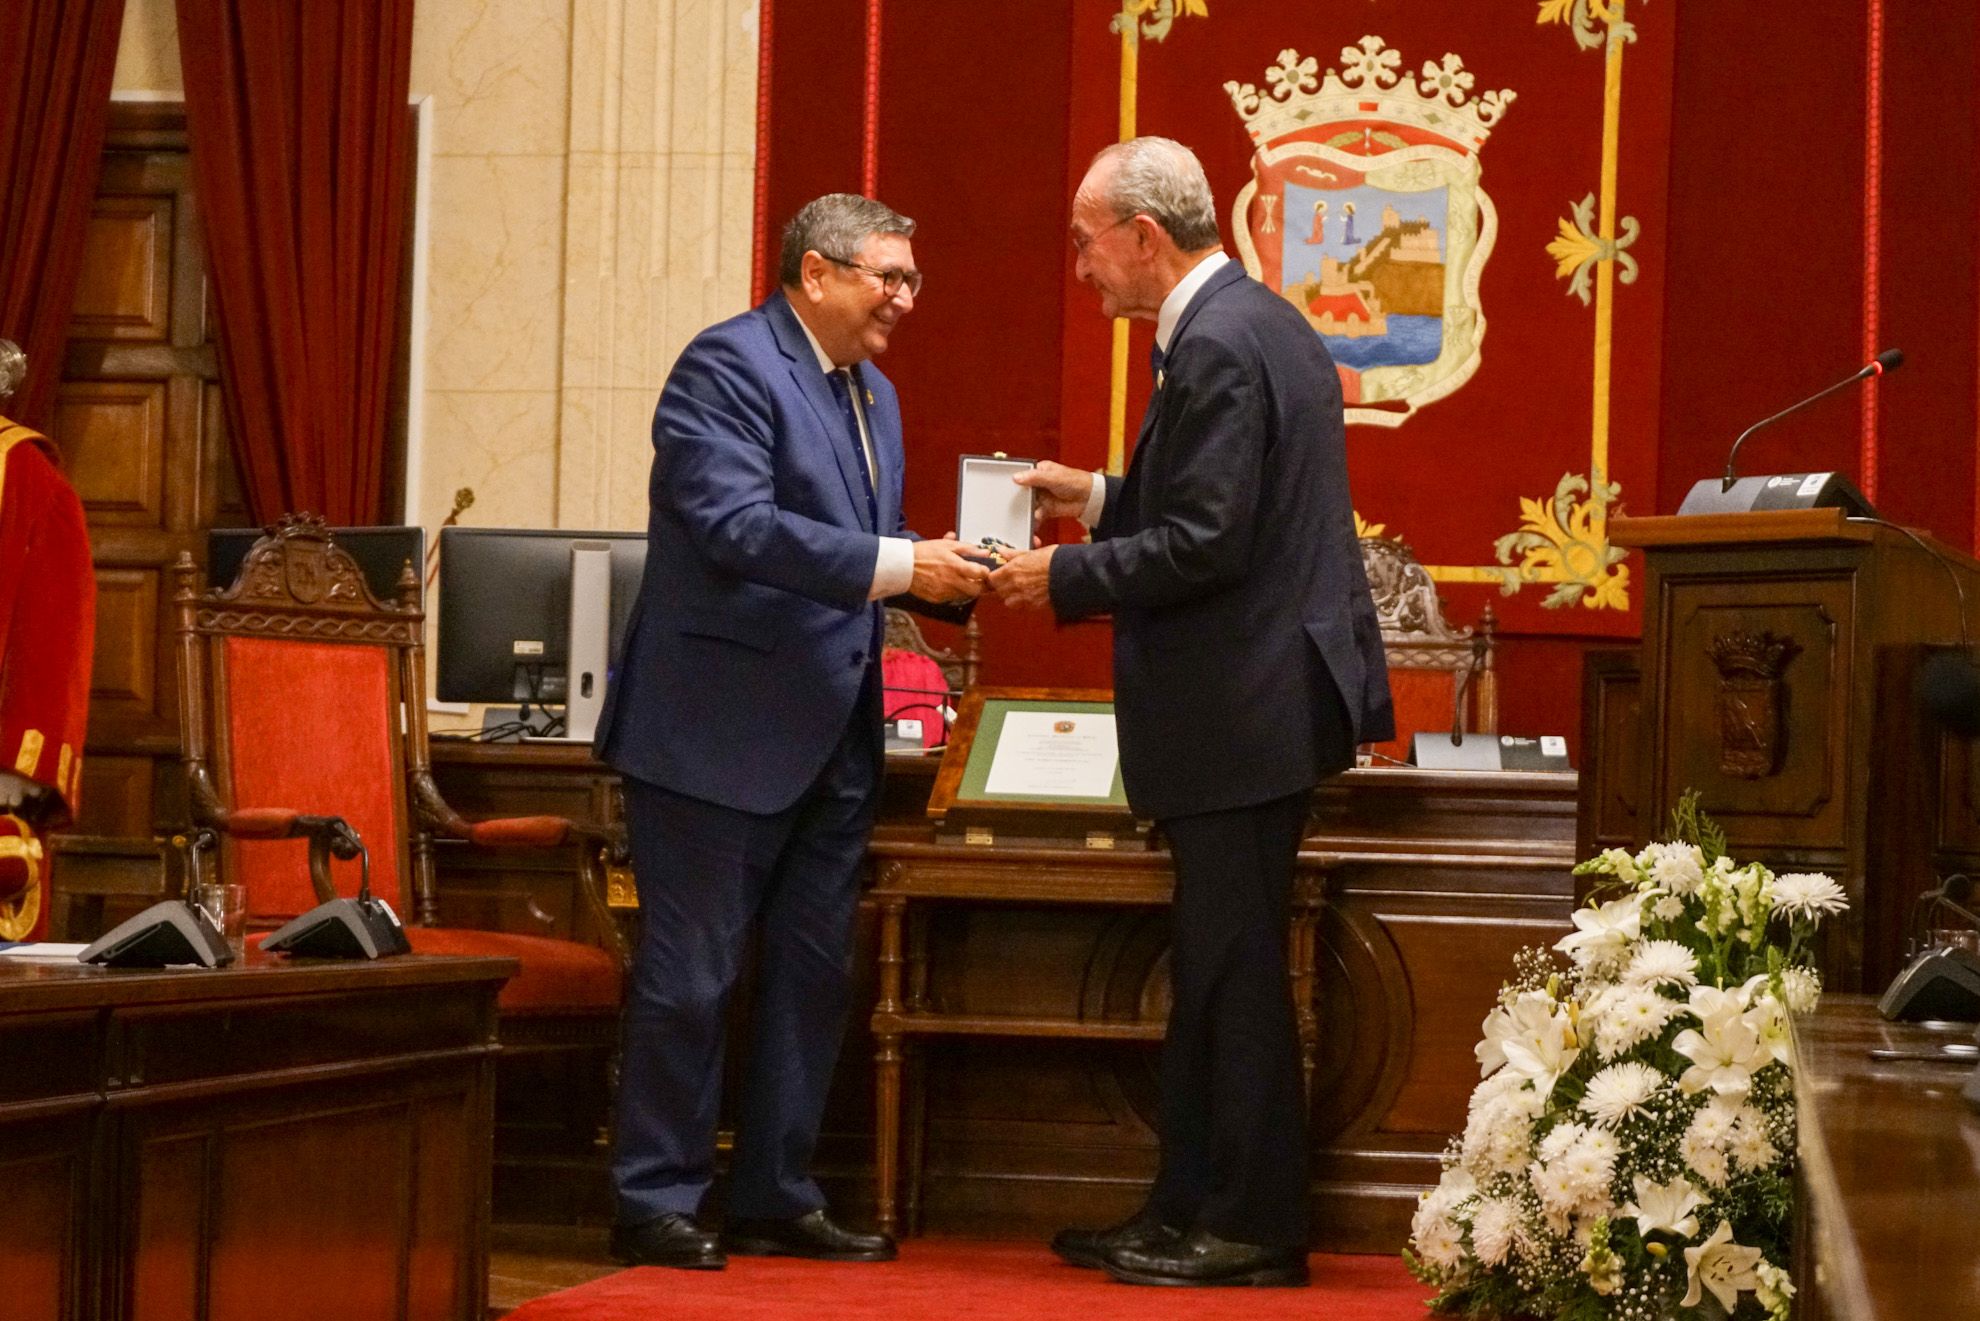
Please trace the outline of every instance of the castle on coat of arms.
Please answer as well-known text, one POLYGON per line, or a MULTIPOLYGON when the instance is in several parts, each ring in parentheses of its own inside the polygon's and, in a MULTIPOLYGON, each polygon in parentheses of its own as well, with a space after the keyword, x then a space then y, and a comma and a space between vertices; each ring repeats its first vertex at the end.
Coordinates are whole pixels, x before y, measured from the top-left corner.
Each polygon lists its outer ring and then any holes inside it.
POLYGON ((1347 260, 1323 255, 1312 278, 1286 284, 1281 291, 1321 335, 1352 338, 1388 334, 1388 314, 1441 316, 1445 273, 1440 239, 1428 218, 1402 219, 1393 205, 1382 212, 1382 229, 1347 260))

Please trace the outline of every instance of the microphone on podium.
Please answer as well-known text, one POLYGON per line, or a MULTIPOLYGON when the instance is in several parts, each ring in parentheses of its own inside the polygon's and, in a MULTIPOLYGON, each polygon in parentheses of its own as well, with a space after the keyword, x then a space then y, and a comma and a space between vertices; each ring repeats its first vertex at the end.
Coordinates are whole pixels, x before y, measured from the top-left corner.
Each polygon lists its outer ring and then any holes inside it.
POLYGON ((1761 510, 1842 507, 1852 515, 1868 515, 1873 512, 1866 498, 1843 474, 1835 472, 1798 473, 1742 478, 1736 476, 1736 458, 1743 443, 1756 432, 1853 385, 1878 377, 1903 365, 1904 353, 1894 348, 1885 350, 1851 375, 1744 429, 1730 448, 1722 478, 1697 481, 1678 508, 1678 514, 1727 513, 1761 510))

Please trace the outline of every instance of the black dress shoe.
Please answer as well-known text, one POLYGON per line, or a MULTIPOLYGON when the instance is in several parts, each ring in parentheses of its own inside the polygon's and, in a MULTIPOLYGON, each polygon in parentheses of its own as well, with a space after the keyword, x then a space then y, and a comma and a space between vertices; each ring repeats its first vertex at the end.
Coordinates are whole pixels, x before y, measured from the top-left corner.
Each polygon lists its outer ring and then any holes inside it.
POLYGON ((1111 1276, 1121 1281, 1139 1284, 1187 1286, 1304 1286, 1310 1281, 1306 1253, 1299 1248, 1270 1248, 1225 1241, 1198 1227, 1164 1247, 1116 1249, 1105 1256, 1103 1264, 1111 1276))
POLYGON ((822 1208, 792 1219, 738 1219, 728 1224, 722 1239, 728 1251, 738 1255, 799 1257, 825 1261, 864 1262, 893 1260, 898 1253, 893 1238, 881 1233, 859 1233, 836 1224, 822 1208))
POLYGON ((622 1264, 663 1266, 686 1269, 719 1270, 727 1264, 716 1234, 702 1228, 688 1215, 677 1213, 664 1213, 658 1217, 633 1225, 613 1224, 610 1239, 610 1255, 622 1264))
POLYGON ((1167 1247, 1181 1237, 1183 1231, 1163 1223, 1158 1213, 1151 1207, 1145 1207, 1127 1220, 1106 1228, 1094 1230, 1069 1228, 1055 1234, 1050 1245, 1054 1253, 1072 1265, 1095 1269, 1105 1269, 1107 1254, 1122 1248, 1146 1249, 1167 1247))

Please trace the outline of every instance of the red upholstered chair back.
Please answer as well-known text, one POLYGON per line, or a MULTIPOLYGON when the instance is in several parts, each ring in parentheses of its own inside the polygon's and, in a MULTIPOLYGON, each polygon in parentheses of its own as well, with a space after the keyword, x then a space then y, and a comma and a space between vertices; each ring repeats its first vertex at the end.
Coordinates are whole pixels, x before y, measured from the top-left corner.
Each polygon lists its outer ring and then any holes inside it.
POLYGON ((1409 758, 1414 733, 1448 732, 1452 727, 1458 683, 1466 683, 1460 726, 1468 733, 1496 733, 1498 721, 1494 647, 1495 616, 1488 602, 1476 628, 1454 629, 1448 624, 1433 581, 1406 544, 1392 539, 1364 537, 1360 544, 1383 637, 1395 710, 1396 738, 1371 745, 1377 753, 1400 760, 1409 758))
MULTIPOLYGON (((343 816, 368 845, 371 891, 404 912, 405 784, 403 749, 397 734, 398 689, 391 650, 381 645, 290 637, 223 635, 216 652, 218 687, 226 693, 225 709, 216 713, 214 770, 234 809, 289 808, 312 814, 343 816)), ((315 905, 303 839, 237 841, 229 877, 248 886, 250 920, 256 925, 277 925, 315 905)), ((348 896, 358 890, 359 866, 339 863, 332 872, 339 893, 348 896)))
MULTIPOLYGON (((198 568, 184 555, 176 569, 181 651, 180 703, 195 821, 268 808, 342 817, 358 831, 369 853, 371 888, 408 919, 431 917, 430 886, 412 864, 408 760, 424 761, 423 679, 417 581, 408 565, 399 602, 386 604, 372 595, 355 561, 335 544, 322 521, 288 517, 251 550, 234 585, 202 593, 198 568)), ((222 874, 249 887, 250 926, 272 928, 318 903, 307 865, 307 842, 302 839, 233 839, 222 832, 222 874)), ((330 873, 339 894, 355 894, 361 876, 357 862, 337 862, 330 873)))

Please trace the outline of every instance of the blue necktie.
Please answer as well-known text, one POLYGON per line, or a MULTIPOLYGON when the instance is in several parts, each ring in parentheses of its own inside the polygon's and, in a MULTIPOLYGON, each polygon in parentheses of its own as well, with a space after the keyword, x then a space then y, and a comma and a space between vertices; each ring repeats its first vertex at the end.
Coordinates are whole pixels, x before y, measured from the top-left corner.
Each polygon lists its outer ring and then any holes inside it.
POLYGON ((1149 360, 1151 375, 1158 388, 1162 383, 1162 376, 1165 358, 1164 350, 1156 343, 1151 343, 1149 360))
POLYGON ((850 390, 854 387, 850 369, 839 369, 827 374, 853 447, 855 464, 861 476, 870 520, 878 532, 879 524, 873 478, 867 464, 866 450, 850 390))

